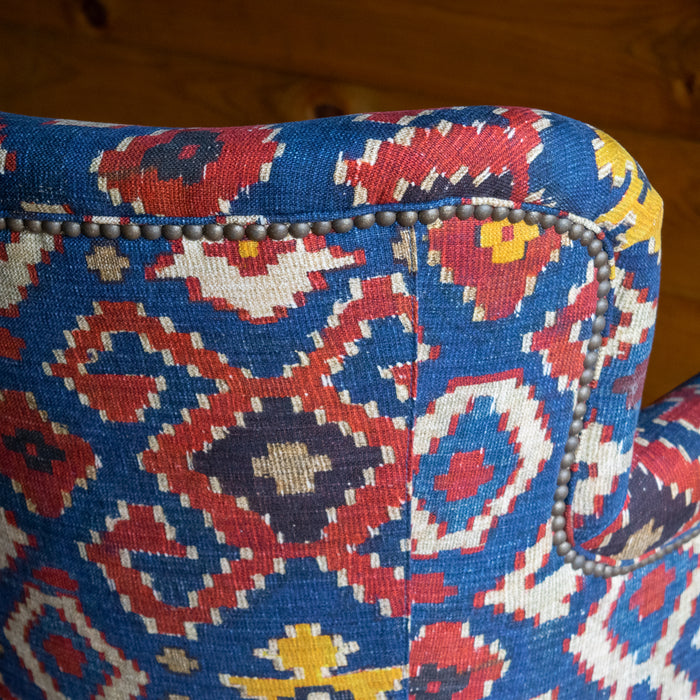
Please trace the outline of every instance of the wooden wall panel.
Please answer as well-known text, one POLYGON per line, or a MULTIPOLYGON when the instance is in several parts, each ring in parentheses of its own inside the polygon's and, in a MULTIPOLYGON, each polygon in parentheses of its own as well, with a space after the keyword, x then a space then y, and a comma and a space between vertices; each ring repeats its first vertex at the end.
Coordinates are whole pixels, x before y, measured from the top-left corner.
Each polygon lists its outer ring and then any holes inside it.
POLYGON ((631 0, 572 3, 550 0, 528 3, 509 0, 491 4, 429 0, 298 0, 294 2, 197 0, 1 0, 0 5, 0 110, 101 121, 182 126, 217 126, 285 121, 344 113, 464 104, 523 104, 559 112, 594 124, 619 139, 641 163, 665 201, 664 260, 659 324, 645 395, 646 403, 700 369, 700 177, 700 89, 697 82, 700 71, 700 4, 691 0, 631 0))

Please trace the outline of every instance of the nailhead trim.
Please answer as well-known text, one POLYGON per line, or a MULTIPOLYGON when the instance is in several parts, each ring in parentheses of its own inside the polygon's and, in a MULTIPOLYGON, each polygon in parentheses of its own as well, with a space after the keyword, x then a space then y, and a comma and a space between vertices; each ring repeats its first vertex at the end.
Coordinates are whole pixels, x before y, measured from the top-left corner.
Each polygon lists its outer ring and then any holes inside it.
POLYGON ((327 221, 239 225, 234 223, 197 225, 110 224, 46 221, 0 217, 0 230, 7 228, 14 232, 25 231, 75 237, 136 240, 140 237, 153 241, 159 238, 219 241, 223 239, 234 241, 245 239, 260 241, 268 238, 280 240, 290 236, 301 239, 310 234, 346 233, 354 228, 367 229, 376 224, 383 227, 395 225, 411 226, 418 222, 427 225, 452 218, 502 221, 506 219, 511 223, 538 224, 546 228, 553 226, 556 232, 580 243, 586 249, 594 264, 598 283, 596 309, 573 414, 553 496, 552 516, 553 544, 558 554, 575 569, 587 575, 605 578, 626 574, 654 562, 684 545, 696 535, 697 530, 686 533, 676 541, 659 548, 642 560, 627 565, 610 565, 575 551, 566 533, 566 501, 577 449, 593 381, 608 308, 607 297, 610 291, 610 260, 595 232, 569 218, 501 206, 461 204, 411 211, 382 211, 327 221))

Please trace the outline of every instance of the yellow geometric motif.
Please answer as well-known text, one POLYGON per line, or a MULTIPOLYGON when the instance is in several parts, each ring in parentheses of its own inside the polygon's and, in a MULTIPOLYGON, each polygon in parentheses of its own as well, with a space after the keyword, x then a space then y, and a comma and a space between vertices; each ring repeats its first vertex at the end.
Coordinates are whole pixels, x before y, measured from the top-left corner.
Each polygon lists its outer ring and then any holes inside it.
POLYGON ((646 240, 650 240, 650 252, 658 252, 660 245, 660 231, 663 213, 663 203, 658 193, 648 185, 643 202, 639 202, 645 185, 638 167, 627 151, 608 135, 596 129, 598 136, 592 143, 594 148, 599 180, 609 176, 612 178, 612 187, 622 187, 626 181, 627 171, 631 172, 629 184, 622 197, 616 206, 596 219, 596 223, 606 229, 613 229, 623 222, 630 225, 619 237, 621 243, 616 250, 623 250, 638 242, 646 240))
POLYGON ((246 239, 239 242, 239 253, 242 258, 257 257, 259 253, 259 246, 258 242, 251 240, 246 239))
POLYGON ((323 686, 331 686, 336 692, 349 691, 356 700, 375 700, 382 697, 385 691, 398 690, 405 671, 402 666, 356 671, 344 674, 331 675, 331 670, 347 665, 346 655, 358 651, 359 647, 355 641, 345 643, 340 635, 322 635, 320 624, 285 625, 286 638, 269 640, 268 647, 254 650, 256 656, 270 660, 278 671, 291 670, 294 677, 284 679, 237 677, 220 673, 220 680, 223 685, 240 689, 243 698, 259 698, 265 700, 295 697, 295 689, 323 686))
POLYGON ((492 248, 491 258, 493 263, 507 263, 522 259, 525 254, 525 243, 539 237, 539 227, 535 225, 530 225, 524 222, 513 223, 493 221, 481 225, 480 234, 480 244, 482 248, 492 248))

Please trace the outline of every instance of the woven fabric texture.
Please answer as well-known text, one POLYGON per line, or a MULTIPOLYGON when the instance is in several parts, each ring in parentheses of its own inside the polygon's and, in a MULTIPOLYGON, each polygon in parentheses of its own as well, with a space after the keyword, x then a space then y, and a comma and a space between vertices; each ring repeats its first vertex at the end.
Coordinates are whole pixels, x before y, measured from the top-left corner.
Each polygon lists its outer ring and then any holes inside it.
POLYGON ((611 259, 609 306, 565 507, 566 536, 575 551, 608 566, 647 564, 611 578, 587 575, 557 554, 551 510, 599 299, 596 268, 586 248, 551 224, 455 217, 280 240, 108 240, 7 228, 0 231, 0 698, 291 698, 301 700, 656 698, 696 697, 700 675, 700 569, 697 544, 684 537, 700 526, 700 375, 640 413, 641 394, 653 335, 659 284, 661 201, 637 163, 609 135, 563 116, 522 108, 467 107, 351 116, 296 123, 222 129, 161 129, 0 114, 0 217, 33 221, 158 224, 308 222, 463 204, 542 212, 585 225, 611 259), (658 558, 659 549, 675 542, 680 547, 658 558))

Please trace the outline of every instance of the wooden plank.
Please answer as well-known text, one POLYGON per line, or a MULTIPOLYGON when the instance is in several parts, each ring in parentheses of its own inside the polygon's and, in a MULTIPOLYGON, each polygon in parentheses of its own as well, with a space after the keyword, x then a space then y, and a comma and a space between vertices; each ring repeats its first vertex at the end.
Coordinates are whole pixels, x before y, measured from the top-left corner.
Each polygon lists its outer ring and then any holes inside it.
POLYGON ((147 53, 164 52, 172 56, 173 70, 195 55, 252 67, 299 74, 324 83, 347 83, 416 95, 402 102, 403 107, 493 103, 526 104, 564 113, 609 129, 616 126, 698 137, 700 93, 697 88, 700 59, 696 38, 700 29, 700 5, 694 0, 666 0, 661 8, 657 0, 592 1, 562 5, 561 0, 541 0, 533 4, 510 0, 488 4, 402 0, 300 0, 270 4, 252 0, 224 3, 217 0, 198 0, 195 12, 187 0, 164 2, 133 0, 65 0, 56 3, 39 0, 4 0, 0 5, 0 31, 7 41, 21 36, 21 50, 4 52, 5 61, 40 61, 42 48, 33 29, 42 26, 61 36, 67 52, 78 37, 96 37, 123 47, 124 51, 137 48, 147 53))

